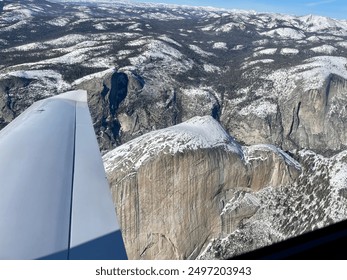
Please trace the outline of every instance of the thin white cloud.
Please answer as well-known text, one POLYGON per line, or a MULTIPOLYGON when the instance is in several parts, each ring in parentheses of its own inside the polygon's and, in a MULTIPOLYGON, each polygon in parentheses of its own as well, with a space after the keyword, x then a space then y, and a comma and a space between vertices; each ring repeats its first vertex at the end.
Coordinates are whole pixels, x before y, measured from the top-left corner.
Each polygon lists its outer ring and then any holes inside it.
POLYGON ((317 1, 308 3, 306 3, 306 6, 311 7, 319 6, 320 5, 329 4, 337 1, 335 0, 325 0, 321 1, 317 1))

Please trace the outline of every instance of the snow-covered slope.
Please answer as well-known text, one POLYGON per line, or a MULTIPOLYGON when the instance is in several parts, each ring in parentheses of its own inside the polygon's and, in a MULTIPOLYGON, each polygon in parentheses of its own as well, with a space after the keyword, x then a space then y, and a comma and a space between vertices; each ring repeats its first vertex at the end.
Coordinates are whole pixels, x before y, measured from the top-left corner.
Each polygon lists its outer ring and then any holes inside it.
POLYGON ((190 151, 215 148, 221 148, 227 151, 237 154, 246 164, 258 158, 253 156, 259 151, 265 151, 273 153, 284 160, 286 164, 300 170, 301 168, 300 164, 280 149, 272 145, 265 144, 242 147, 234 138, 227 133, 215 119, 210 116, 195 117, 177 125, 148 133, 126 143, 104 155, 103 159, 106 171, 110 172, 117 170, 119 162, 126 158, 127 165, 136 170, 145 162, 157 156, 161 153, 170 154, 182 153, 185 151, 190 151))
POLYGON ((209 116, 203 117, 196 117, 185 122, 171 127, 149 133, 139 137, 131 141, 108 153, 104 157, 105 168, 109 173, 118 168, 117 163, 122 159, 126 159, 137 169, 147 160, 158 155, 162 152, 173 154, 187 150, 194 150, 218 147, 237 153, 241 157, 243 157, 243 151, 241 147, 232 137, 228 135, 215 119, 209 116))

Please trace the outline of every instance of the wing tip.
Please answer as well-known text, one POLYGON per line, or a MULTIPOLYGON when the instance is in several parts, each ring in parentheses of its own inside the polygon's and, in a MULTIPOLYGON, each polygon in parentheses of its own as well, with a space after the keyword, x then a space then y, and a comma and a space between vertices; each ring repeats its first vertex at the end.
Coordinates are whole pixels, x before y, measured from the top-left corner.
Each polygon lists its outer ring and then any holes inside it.
POLYGON ((82 102, 87 103, 87 91, 79 89, 80 90, 75 90, 66 92, 52 97, 50 98, 57 99, 63 99, 70 100, 78 102, 82 102))

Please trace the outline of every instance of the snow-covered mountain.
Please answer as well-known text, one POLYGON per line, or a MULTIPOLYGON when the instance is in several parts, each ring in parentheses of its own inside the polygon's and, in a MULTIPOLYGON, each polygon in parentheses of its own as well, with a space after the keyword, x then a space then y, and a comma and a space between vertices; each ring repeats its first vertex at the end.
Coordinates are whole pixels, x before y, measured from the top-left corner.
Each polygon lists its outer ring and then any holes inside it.
MULTIPOLYGON (((225 201, 225 213, 240 204, 257 201, 252 215, 245 216, 220 236, 213 234, 214 241, 206 248, 210 240, 205 240, 192 256, 223 258, 345 218, 346 184, 345 159, 344 155, 347 145, 347 113, 346 109, 347 77, 347 21, 311 15, 300 17, 244 11, 171 5, 143 4, 125 1, 91 1, 3 0, 0 5, 0 129, 34 101, 47 96, 78 88, 87 90, 95 128, 101 149, 106 153, 105 160, 109 176, 114 177, 115 166, 110 155, 120 161, 120 156, 137 159, 138 167, 130 172, 138 172, 147 159, 160 161, 160 151, 176 147, 172 156, 188 150, 195 151, 196 145, 206 133, 215 133, 213 122, 198 122, 191 128, 194 117, 209 115, 219 122, 228 134, 215 146, 242 147, 239 154, 245 156, 245 152, 254 149, 247 146, 285 151, 298 161, 301 166, 302 174, 288 184, 274 188, 264 185, 257 188, 237 191, 225 201), (146 143, 137 146, 136 151, 126 149, 130 143, 146 143), (237 144, 229 146, 222 141, 230 141, 237 144), (237 244, 232 240, 249 240, 237 244), (182 144, 187 138, 196 140, 182 144), (179 125, 193 118, 191 122, 179 125)), ((234 182, 225 182, 228 188, 234 186, 234 182)), ((202 154, 206 146, 198 146, 202 154)))
MULTIPOLYGON (((93 113, 101 147, 106 151, 116 145, 155 129, 173 125, 197 115, 212 114, 239 140, 251 144, 262 142, 276 144, 287 150, 298 146, 321 150, 329 139, 313 139, 307 147, 306 126, 303 132, 292 124, 299 102, 305 110, 306 103, 295 98, 300 92, 325 91, 325 87, 338 77, 345 79, 347 22, 316 16, 295 17, 277 14, 265 14, 243 11, 231 11, 219 9, 131 3, 120 1, 105 3, 77 3, 19 0, 4 1, 0 19, 1 35, 0 46, 0 76, 3 94, 1 99, 4 109, 1 118, 1 127, 36 99, 73 88, 84 87, 89 90, 91 102, 99 106, 93 113), (123 73, 127 76, 122 85, 127 86, 118 104, 109 104, 108 92, 117 91, 112 84, 112 72, 119 76, 123 73), (128 86, 130 80, 136 83, 135 89, 128 86), (132 94, 141 94, 145 98, 133 98, 132 94), (273 130, 276 125, 284 128, 273 130), (153 111, 153 103, 158 105, 153 111), (101 99, 99 92, 104 92, 101 99)), ((326 111, 342 111, 343 107, 333 97, 326 111)), ((334 131, 335 136, 344 141, 346 136, 334 131)), ((336 125, 330 115, 326 126, 336 125)), ((334 143, 334 149, 342 148, 339 143, 334 143)), ((311 125, 309 120, 304 120, 301 124, 311 125)))

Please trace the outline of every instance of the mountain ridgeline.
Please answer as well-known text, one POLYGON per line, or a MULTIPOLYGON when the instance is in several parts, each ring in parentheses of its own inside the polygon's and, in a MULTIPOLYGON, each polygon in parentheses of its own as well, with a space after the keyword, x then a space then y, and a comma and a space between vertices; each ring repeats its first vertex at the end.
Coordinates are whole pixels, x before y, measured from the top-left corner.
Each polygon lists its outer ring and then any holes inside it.
POLYGON ((34 0, 0 1, 0 130, 36 100, 72 89, 88 90, 88 100, 96 133, 111 187, 129 256, 134 259, 224 259, 345 219, 347 215, 347 109, 347 21, 311 15, 301 17, 243 11, 156 4, 142 4, 122 1, 86 2, 34 0))

